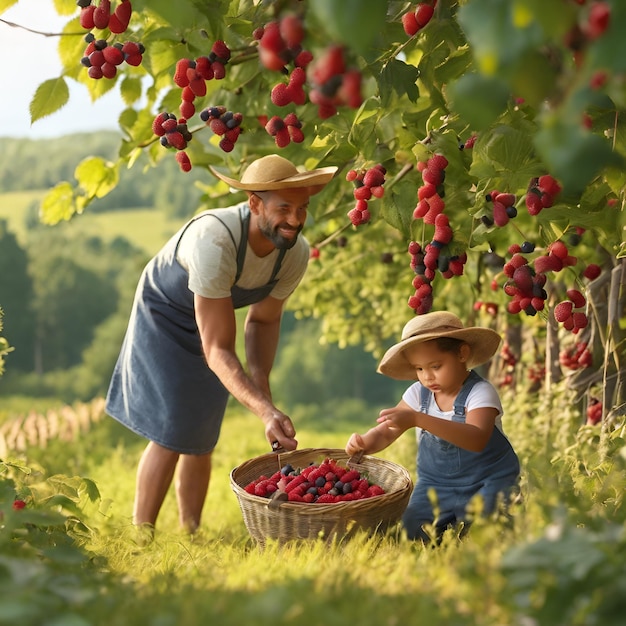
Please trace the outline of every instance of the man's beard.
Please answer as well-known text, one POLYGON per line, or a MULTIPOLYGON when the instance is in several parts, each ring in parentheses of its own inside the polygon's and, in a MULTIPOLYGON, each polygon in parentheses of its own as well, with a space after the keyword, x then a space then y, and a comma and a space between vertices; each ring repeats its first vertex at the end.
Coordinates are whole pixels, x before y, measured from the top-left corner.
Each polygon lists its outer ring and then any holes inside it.
POLYGON ((302 231, 303 227, 302 225, 298 228, 294 237, 290 239, 285 237, 278 232, 278 227, 273 227, 266 221, 264 220, 259 223, 259 231, 269 240, 270 240, 277 249, 284 249, 286 250, 291 248, 296 244, 298 237, 297 235, 302 231))

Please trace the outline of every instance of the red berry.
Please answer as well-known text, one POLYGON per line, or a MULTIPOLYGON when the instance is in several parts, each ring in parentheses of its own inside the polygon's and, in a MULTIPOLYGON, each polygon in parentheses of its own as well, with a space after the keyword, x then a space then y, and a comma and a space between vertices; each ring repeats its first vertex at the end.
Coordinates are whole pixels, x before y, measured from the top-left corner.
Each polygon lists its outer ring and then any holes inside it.
POLYGON ((583 276, 589 280, 593 280, 599 276, 601 272, 601 267, 596 264, 589 264, 583 272, 583 276))
POLYGON ((401 21, 405 32, 409 37, 413 36, 420 30, 420 26, 417 21, 414 11, 409 10, 409 11, 402 15, 401 21))
POLYGON ((428 24, 432 17, 434 13, 434 7, 428 4, 424 3, 419 3, 415 11, 415 17, 418 25, 421 29, 428 24))
POLYGON ((569 300, 571 300, 575 308, 580 308, 585 306, 586 300, 583 294, 579 291, 575 289, 568 289, 566 293, 569 300))
POLYGON ((555 306, 554 311, 554 316, 557 322, 562 323, 572 316, 573 307, 573 303, 567 300, 559 303, 555 306))

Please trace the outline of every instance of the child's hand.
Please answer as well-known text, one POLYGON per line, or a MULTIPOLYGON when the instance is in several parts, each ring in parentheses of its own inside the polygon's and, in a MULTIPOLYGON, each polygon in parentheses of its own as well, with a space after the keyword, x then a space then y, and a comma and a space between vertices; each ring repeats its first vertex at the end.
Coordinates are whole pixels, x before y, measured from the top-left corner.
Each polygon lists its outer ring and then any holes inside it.
POLYGON ((386 423, 389 428, 395 428, 399 429, 403 432, 409 429, 417 426, 417 412, 407 407, 398 406, 381 410, 377 422, 380 424, 386 423))
POLYGON ((365 451, 365 445, 363 439, 361 435, 357 433, 353 433, 350 437, 346 445, 345 450, 348 455, 352 456, 358 452, 365 451))

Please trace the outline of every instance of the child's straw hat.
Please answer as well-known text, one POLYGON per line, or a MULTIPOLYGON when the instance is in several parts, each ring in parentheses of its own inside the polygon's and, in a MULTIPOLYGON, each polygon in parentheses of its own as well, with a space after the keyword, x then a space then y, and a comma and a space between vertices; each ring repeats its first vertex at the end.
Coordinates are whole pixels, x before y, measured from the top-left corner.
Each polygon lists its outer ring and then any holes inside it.
POLYGON ((407 361, 404 351, 411 345, 442 337, 449 337, 461 340, 469 345, 471 350, 467 364, 468 368, 476 367, 490 360, 496 352, 501 341, 500 335, 491 329, 480 327, 464 327, 462 321, 454 314, 447 312, 433 312, 413 317, 403 328, 401 341, 387 350, 378 367, 378 372, 399 380, 413 380, 417 378, 416 369, 407 361))

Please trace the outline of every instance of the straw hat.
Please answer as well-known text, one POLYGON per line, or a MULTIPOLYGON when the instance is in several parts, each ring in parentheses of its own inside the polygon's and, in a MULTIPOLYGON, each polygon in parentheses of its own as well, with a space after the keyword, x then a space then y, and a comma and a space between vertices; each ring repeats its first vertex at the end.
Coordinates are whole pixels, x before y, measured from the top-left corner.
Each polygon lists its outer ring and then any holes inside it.
POLYGON ((267 155, 254 161, 247 167, 239 181, 223 174, 209 165, 210 172, 233 188, 249 191, 258 191, 275 190, 289 188, 310 188, 311 195, 319 192, 332 179, 338 168, 333 166, 306 171, 301 171, 287 159, 277 155, 267 155))
POLYGON ((469 345, 471 350, 467 364, 468 368, 476 367, 488 361, 498 349, 501 339, 500 335, 491 329, 479 327, 464 327, 460 319, 454 314, 447 312, 433 312, 414 317, 404 326, 401 341, 387 350, 378 366, 378 372, 399 380, 413 380, 417 378, 415 369, 410 364, 403 353, 408 347, 429 340, 442 337, 449 337, 461 340, 469 345))

